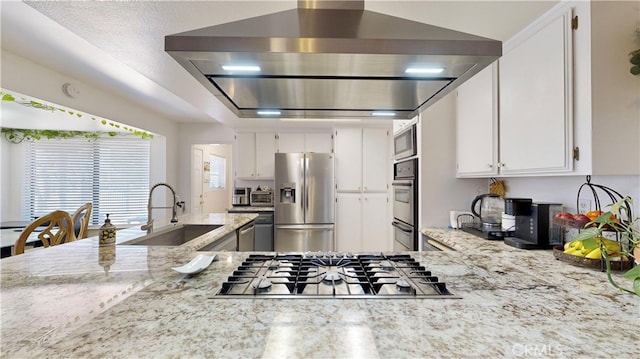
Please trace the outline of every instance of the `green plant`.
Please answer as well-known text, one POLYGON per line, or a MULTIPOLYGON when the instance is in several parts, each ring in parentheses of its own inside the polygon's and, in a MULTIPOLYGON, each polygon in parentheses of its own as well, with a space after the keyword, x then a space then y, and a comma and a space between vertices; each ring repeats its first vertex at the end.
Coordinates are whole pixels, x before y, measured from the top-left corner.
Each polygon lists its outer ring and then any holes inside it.
MULTIPOLYGON (((94 140, 101 136, 104 132, 110 136, 117 136, 119 133, 115 131, 99 131, 95 132, 77 131, 45 130, 36 130, 16 129, 2 128, 5 138, 14 143, 19 143, 25 140, 30 141, 39 140, 43 138, 53 139, 54 138, 62 139, 72 137, 84 137, 90 140, 94 140)), ((32 100, 21 97, 19 102, 12 93, 0 91, 2 101, 19 103, 26 106, 45 110, 58 111, 62 112, 79 119, 84 117, 82 113, 77 112, 32 100)), ((124 130, 135 136, 145 139, 153 139, 153 134, 114 122, 102 119, 100 122, 101 125, 124 130)), ((95 117, 89 117, 93 121, 98 121, 95 117)))
POLYGON ((609 206, 609 211, 605 212, 595 219, 585 225, 585 229, 576 236, 575 240, 582 240, 584 247, 588 249, 600 248, 605 262, 608 281, 616 288, 622 291, 640 296, 640 265, 637 265, 623 274, 623 278, 631 281, 632 289, 626 288, 618 284, 611 272, 611 258, 617 253, 609 253, 609 249, 604 245, 604 241, 598 240, 604 237, 605 232, 615 233, 619 240, 623 245, 623 251, 617 255, 628 258, 632 257, 640 261, 637 257, 637 250, 635 255, 633 250, 640 247, 640 217, 632 218, 631 211, 633 202, 632 198, 627 196, 609 206))

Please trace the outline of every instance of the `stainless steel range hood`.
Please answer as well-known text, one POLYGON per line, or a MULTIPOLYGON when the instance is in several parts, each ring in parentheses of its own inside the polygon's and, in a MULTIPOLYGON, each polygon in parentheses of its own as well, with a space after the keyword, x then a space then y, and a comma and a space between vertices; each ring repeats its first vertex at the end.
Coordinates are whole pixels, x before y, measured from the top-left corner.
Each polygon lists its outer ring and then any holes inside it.
POLYGON ((261 16, 172 35, 165 36, 165 50, 239 117, 259 117, 259 110, 275 110, 275 117, 298 118, 370 118, 374 112, 384 112, 392 118, 405 119, 413 117, 502 55, 502 43, 498 41, 365 10, 363 1, 300 1, 296 9, 261 16), (254 73, 224 70, 222 65, 250 65, 260 69, 254 73), (442 72, 435 74, 409 74, 405 72, 410 67, 424 69, 440 68, 442 72))

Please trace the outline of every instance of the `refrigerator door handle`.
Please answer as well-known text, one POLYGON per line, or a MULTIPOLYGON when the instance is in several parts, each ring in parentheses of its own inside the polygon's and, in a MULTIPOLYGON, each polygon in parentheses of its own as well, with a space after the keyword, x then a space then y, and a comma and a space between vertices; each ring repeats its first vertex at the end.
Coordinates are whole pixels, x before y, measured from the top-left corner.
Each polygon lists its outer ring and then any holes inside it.
POLYGON ((335 226, 333 224, 321 225, 315 224, 313 225, 276 225, 277 230, 278 229, 297 230, 304 230, 315 229, 319 230, 334 229, 335 226))
POLYGON ((308 221, 309 201, 308 196, 309 198, 309 159, 306 153, 303 156, 303 174, 304 182, 303 180, 304 185, 303 190, 304 195, 303 196, 304 220, 306 222, 308 221))

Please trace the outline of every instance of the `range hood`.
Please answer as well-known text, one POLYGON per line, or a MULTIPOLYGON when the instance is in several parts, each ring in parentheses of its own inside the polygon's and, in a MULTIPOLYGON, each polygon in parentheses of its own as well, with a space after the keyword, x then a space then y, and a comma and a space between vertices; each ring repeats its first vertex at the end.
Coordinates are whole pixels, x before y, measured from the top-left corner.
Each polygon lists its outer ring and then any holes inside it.
POLYGON ((363 1, 308 1, 298 0, 298 8, 172 35, 165 36, 165 50, 234 113, 241 118, 255 118, 265 114, 283 118, 370 118, 376 115, 385 115, 395 119, 410 119, 500 57, 502 53, 502 42, 365 10, 363 1), (413 68, 416 73, 407 73, 408 68, 413 68), (247 66, 240 69, 226 66, 247 66))

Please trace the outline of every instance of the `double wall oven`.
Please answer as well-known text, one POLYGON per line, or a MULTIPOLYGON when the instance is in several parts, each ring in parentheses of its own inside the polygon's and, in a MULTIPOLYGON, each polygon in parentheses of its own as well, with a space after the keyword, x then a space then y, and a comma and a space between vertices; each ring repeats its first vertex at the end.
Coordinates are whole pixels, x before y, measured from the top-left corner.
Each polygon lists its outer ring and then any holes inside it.
POLYGON ((418 222, 418 158, 413 158, 394 163, 393 200, 393 221, 392 221, 394 236, 393 251, 418 251, 418 232, 417 228, 418 222))

